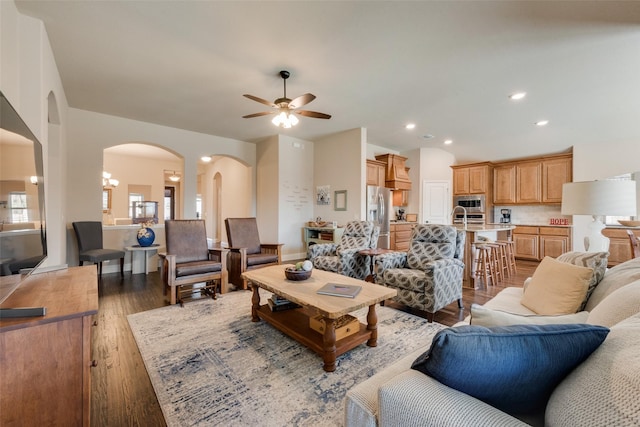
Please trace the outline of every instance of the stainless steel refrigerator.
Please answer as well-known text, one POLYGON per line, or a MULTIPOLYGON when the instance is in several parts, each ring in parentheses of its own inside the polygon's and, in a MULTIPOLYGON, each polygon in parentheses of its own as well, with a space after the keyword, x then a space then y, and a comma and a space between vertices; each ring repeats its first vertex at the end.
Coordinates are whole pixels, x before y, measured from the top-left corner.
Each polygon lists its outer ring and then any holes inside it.
POLYGON ((367 186, 367 220, 372 221, 380 227, 380 234, 377 247, 387 249, 390 247, 390 221, 393 214, 392 199, 392 194, 390 189, 385 187, 367 186))

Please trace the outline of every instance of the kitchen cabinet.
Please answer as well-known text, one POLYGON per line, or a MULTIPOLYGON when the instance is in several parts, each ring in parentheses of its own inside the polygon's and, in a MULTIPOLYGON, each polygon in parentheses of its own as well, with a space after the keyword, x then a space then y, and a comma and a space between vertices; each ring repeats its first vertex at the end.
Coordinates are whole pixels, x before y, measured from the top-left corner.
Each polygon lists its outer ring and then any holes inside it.
POLYGON ((556 258, 560 255, 571 250, 571 228, 561 227, 540 227, 539 233, 540 255, 540 259, 542 259, 546 256, 556 258))
POLYGON ((303 227, 303 237, 306 250, 311 245, 325 243, 330 243, 339 244, 344 231, 343 227, 334 228, 332 227, 303 227))
POLYGON ((571 231, 571 227, 535 226, 517 226, 513 232, 513 238, 515 242, 516 258, 529 260, 540 261, 546 256, 555 258, 564 253, 572 250, 571 231))
POLYGON ((459 165, 451 166, 453 170, 453 191, 454 195, 483 194, 488 193, 491 186, 492 172, 491 163, 486 163, 467 165, 459 165))
POLYGON ((390 248, 388 249, 399 251, 407 251, 409 248, 411 237, 412 231, 416 224, 417 223, 392 223, 390 226, 390 248))
POLYGON ((564 183, 572 181, 572 154, 557 155, 519 161, 513 161, 495 164, 493 170, 493 204, 498 205, 514 205, 559 204, 562 200, 562 187, 564 183))
POLYGON ((532 162, 524 162, 516 164, 516 204, 535 204, 541 202, 541 187, 542 167, 541 162, 537 161, 532 162))
MULTIPOLYGON (((73 267, 67 269, 29 276, 1 305, 5 307, 46 307, 46 316, 0 319, 0 359, 2 366, 2 380, 0 384, 0 425, 13 425, 90 426, 90 368, 97 363, 91 359, 91 331, 94 326, 93 317, 98 311, 97 269, 93 266, 73 267)), ((1 277, 3 284, 13 276, 1 277)))
POLYGON ((572 181, 572 156, 565 156, 553 159, 546 159, 542 161, 542 203, 561 203, 562 199, 562 190, 563 184, 572 181))
POLYGON ((408 206, 409 192, 405 190, 395 190, 391 193, 393 193, 393 206, 404 207, 408 206))
MULTIPOLYGON (((602 232, 602 234, 610 239, 609 255, 608 260, 608 267, 612 267, 629 260, 633 257, 632 256, 629 238, 627 234, 627 228, 623 227, 607 227, 602 232)), ((638 238, 640 236, 640 229, 630 228, 638 238)))
POLYGON ((516 168, 514 164, 510 164, 508 165, 498 166, 494 167, 494 181, 493 201, 495 205, 516 204, 516 189, 515 185, 516 179, 516 168))
POLYGON ((366 179, 367 185, 385 187, 385 171, 386 165, 384 162, 375 160, 366 160, 366 179))
POLYGON ((517 226, 513 231, 513 237, 515 244, 515 257, 519 259, 533 260, 538 261, 539 259, 539 227, 523 226, 517 226))

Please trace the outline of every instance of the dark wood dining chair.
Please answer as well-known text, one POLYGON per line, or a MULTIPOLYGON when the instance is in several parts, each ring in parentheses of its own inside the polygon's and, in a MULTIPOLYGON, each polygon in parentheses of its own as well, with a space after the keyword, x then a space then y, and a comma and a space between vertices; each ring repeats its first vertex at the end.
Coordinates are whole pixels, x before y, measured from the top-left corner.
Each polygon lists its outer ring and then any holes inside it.
POLYGON ((247 290, 247 281, 241 277, 243 272, 272 265, 276 265, 281 264, 281 249, 284 244, 276 243, 261 243, 257 225, 257 221, 255 217, 247 218, 226 218, 225 223, 229 245, 229 281, 235 285, 247 290))
POLYGON ((638 237, 634 234, 632 230, 627 230, 627 233, 630 241, 631 251, 631 256, 634 258, 639 258, 640 256, 640 241, 638 237))

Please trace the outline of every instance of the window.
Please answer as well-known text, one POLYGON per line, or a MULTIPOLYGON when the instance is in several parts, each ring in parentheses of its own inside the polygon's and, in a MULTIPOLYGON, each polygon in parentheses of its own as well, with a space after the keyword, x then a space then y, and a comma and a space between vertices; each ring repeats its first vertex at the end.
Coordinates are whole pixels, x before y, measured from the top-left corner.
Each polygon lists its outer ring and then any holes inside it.
MULTIPOLYGON (((629 216, 606 216, 605 219, 605 224, 612 224, 619 225, 618 220, 630 220, 633 218, 629 216)), ((631 173, 613 177, 612 179, 619 180, 630 180, 633 178, 632 177, 631 173)))
POLYGON ((12 223, 19 223, 28 222, 27 199, 26 192, 9 192, 9 204, 11 220, 12 223))
MULTIPOLYGON (((138 212, 134 213, 133 210, 136 203, 136 202, 140 202, 144 201, 144 195, 139 193, 129 193, 129 196, 130 218, 133 218, 140 215, 142 213, 141 210, 138 212), (139 215, 134 215, 137 213, 139 215)), ((142 208, 137 208, 140 209, 142 208)))

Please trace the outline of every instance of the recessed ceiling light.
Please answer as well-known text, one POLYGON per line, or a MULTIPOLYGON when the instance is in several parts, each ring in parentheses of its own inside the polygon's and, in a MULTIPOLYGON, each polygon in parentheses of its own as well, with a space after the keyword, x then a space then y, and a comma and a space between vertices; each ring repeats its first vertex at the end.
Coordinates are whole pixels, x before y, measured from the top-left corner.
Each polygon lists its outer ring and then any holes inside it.
POLYGON ((535 125, 540 126, 545 126, 550 122, 547 120, 541 120, 536 122, 535 121, 535 125))
POLYGON ((212 160, 211 156, 203 156, 202 155, 201 160, 205 162, 210 162, 212 160))
POLYGON ((526 95, 526 92, 517 92, 512 94, 508 97, 512 100, 519 100, 523 99, 526 95))
POLYGON ((406 125, 405 128, 409 130, 412 129, 414 129, 416 125, 414 123, 410 123, 406 125))
POLYGON ((448 139, 444 141, 445 146, 446 145, 449 145, 453 143, 454 142, 450 139, 448 139))

